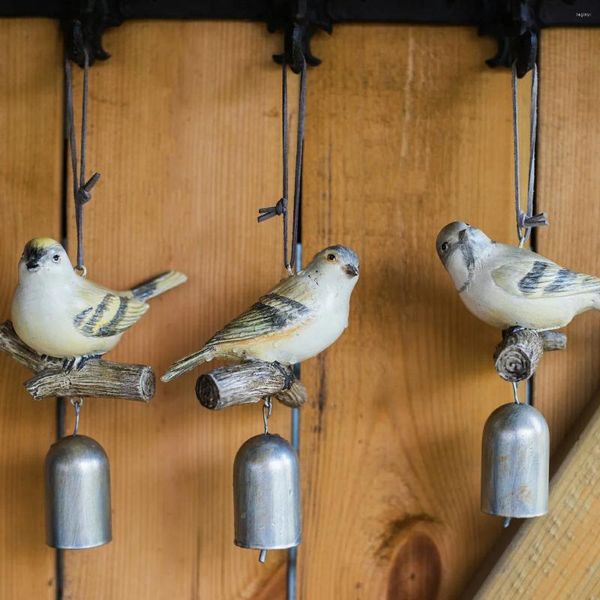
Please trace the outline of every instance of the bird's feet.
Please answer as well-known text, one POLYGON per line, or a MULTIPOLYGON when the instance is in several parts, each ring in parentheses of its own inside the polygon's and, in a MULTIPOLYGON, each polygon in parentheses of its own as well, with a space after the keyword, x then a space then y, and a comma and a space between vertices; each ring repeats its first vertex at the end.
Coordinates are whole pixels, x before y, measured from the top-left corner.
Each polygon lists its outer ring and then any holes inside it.
POLYGON ((99 359, 101 356, 101 354, 89 354, 83 356, 67 358, 63 359, 63 368, 66 372, 70 372, 74 370, 78 371, 82 369, 85 364, 90 360, 95 359, 99 359))
POLYGON ((277 361, 274 361, 272 364, 276 369, 280 371, 284 378, 284 390, 289 390, 291 387, 295 379, 295 376, 291 368, 283 365, 277 361))
POLYGON ((505 339, 511 335, 517 333, 526 329, 525 327, 518 325, 514 326, 512 326, 502 330, 502 335, 504 340, 505 339))

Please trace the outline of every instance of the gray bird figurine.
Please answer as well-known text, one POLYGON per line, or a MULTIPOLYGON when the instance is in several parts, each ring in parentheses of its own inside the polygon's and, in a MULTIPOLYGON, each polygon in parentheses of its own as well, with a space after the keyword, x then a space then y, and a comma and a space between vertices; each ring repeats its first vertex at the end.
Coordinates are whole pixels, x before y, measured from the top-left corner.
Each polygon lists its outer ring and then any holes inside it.
POLYGON ((573 272, 530 250, 495 242, 480 230, 466 223, 458 221, 449 224, 440 231, 436 243, 437 253, 453 281, 463 302, 472 313, 486 323, 504 330, 513 327, 527 328, 541 331, 561 328, 569 323, 575 316, 591 309, 600 309, 600 279, 594 276, 573 272))

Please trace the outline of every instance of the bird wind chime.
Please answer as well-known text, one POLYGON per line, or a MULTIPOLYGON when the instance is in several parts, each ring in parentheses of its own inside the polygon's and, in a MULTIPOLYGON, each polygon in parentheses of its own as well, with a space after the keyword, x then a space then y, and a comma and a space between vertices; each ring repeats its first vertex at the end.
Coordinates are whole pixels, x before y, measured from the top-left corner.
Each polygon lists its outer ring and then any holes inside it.
POLYGON ((576 315, 591 309, 600 309, 600 278, 574 272, 524 247, 531 234, 531 228, 548 224, 544 214, 533 215, 537 121, 538 71, 534 63, 532 73, 530 128, 530 150, 527 212, 521 211, 517 77, 516 66, 512 66, 512 86, 516 216, 519 247, 494 242, 482 231, 464 222, 454 222, 444 227, 438 235, 436 245, 438 254, 466 307, 481 320, 503 330, 503 339, 496 350, 495 361, 498 374, 513 385, 513 402, 499 407, 487 420, 483 433, 481 505, 483 512, 504 517, 506 527, 512 518, 528 518, 544 515, 548 509, 549 428, 542 414, 529 403, 522 403, 518 396, 518 384, 534 374, 544 350, 563 349, 566 345, 566 336, 554 330, 567 325, 576 315))
POLYGON ((0 326, 0 349, 8 352, 19 362, 35 372, 35 376, 25 383, 26 390, 37 400, 50 397, 68 398, 75 409, 75 422, 73 434, 62 438, 51 447, 47 455, 45 472, 46 488, 47 544, 62 549, 90 548, 108 543, 111 539, 110 479, 108 458, 101 446, 92 438, 79 434, 80 411, 85 397, 107 396, 147 402, 154 396, 155 378, 152 369, 144 365, 131 365, 105 361, 101 357, 116 346, 124 333, 142 317, 149 308, 147 301, 185 282, 187 277, 175 271, 166 272, 126 291, 117 292, 96 284, 86 278, 83 237, 83 207, 91 198, 91 191, 100 177, 97 172, 86 182, 86 151, 89 65, 88 54, 84 51, 80 153, 78 161, 73 106, 72 68, 68 57, 65 63, 67 137, 71 159, 77 235, 77 264, 73 267, 63 246, 49 237, 35 238, 26 244, 19 263, 19 282, 13 298, 10 321, 0 326))
POLYGON ((292 240, 291 254, 288 250, 288 156, 287 64, 282 56, 282 128, 283 194, 275 206, 259 210, 259 222, 280 214, 283 224, 283 260, 288 276, 247 310, 210 338, 200 350, 175 362, 162 377, 162 381, 169 381, 214 358, 236 359, 242 363, 219 368, 197 378, 196 395, 204 407, 216 409, 262 400, 264 432, 246 441, 237 453, 234 463, 234 501, 235 545, 259 550, 259 560, 264 563, 268 550, 294 548, 301 542, 300 484, 297 453, 285 439, 270 432, 268 424, 274 398, 295 409, 306 401, 306 390, 294 373, 294 365, 317 355, 335 342, 347 326, 350 298, 359 276, 359 259, 352 250, 342 245, 330 246, 319 252, 303 270, 298 269, 298 251, 306 87, 306 60, 302 57, 300 71, 292 240))

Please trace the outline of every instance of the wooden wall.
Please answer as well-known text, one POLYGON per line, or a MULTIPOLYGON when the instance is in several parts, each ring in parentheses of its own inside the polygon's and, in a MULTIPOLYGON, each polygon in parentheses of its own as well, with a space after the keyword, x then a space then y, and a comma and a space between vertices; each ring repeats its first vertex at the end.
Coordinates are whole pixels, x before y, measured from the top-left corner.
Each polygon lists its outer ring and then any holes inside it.
MULTIPOLYGON (((3 318, 8 316, 17 276, 17 262, 26 240, 41 235, 60 236, 62 133, 62 81, 61 68, 62 44, 57 26, 48 22, 34 21, 1 21, 0 26, 0 103, 0 202, 2 219, 0 251, 0 305, 3 318)), ((28 378, 28 372, 3 354, 0 358, 0 598, 54 598, 54 552, 44 544, 43 466, 45 453, 55 437, 55 402, 36 403, 25 393, 21 383, 28 378)))
MULTIPOLYGON (((301 599, 457 599, 501 535, 501 522, 479 513, 480 436, 484 421, 496 405, 511 400, 510 388, 495 375, 490 357, 499 334, 472 317, 461 304, 434 252, 435 235, 446 222, 461 217, 503 241, 514 241, 510 77, 507 71, 491 71, 482 63, 495 49, 472 29, 358 25, 337 27, 333 37, 319 37, 314 47, 325 63, 309 72, 303 230, 306 259, 329 243, 349 244, 362 256, 361 280, 355 292, 349 330, 335 346, 302 367, 311 400, 303 410, 301 450, 305 530, 298 563, 301 599)), ((112 287, 125 287, 166 268, 178 268, 191 278, 186 286, 152 302, 152 309, 112 354, 113 359, 151 364, 161 373, 173 359, 197 347, 217 328, 280 278, 280 223, 255 224, 256 208, 274 203, 280 195, 280 77, 270 58, 281 42, 258 24, 206 22, 129 22, 105 36, 112 59, 92 68, 89 167, 103 173, 87 211, 86 252, 89 277, 112 287)), ((258 564, 254 553, 233 547, 231 476, 233 455, 244 440, 262 429, 261 411, 257 406, 210 414, 195 401, 192 375, 160 387, 150 406, 116 400, 89 400, 82 409, 81 432, 96 438, 108 452, 112 469, 114 542, 100 549, 65 553, 65 597, 75 600, 153 598, 268 599, 285 597, 285 553, 273 553, 265 567, 258 564)), ((61 206, 62 90, 60 37, 55 23, 39 21, 1 21, 2 48, 0 200, 5 218, 0 258, 4 296, 2 317, 7 316, 20 246, 35 234, 59 235, 61 206)), ((600 123, 594 109, 600 80, 585 61, 600 44, 596 33, 571 30, 546 33, 541 60, 540 205, 551 213, 552 229, 539 235, 540 248, 551 257, 582 270, 600 272, 594 224, 600 183, 592 160, 598 149, 600 123)), ((20 386, 27 373, 0 356, 0 390, 0 598, 51 598, 54 590, 54 553, 43 545, 42 458, 54 435, 53 403, 34 404, 20 386)), ((555 447, 598 385, 594 360, 600 329, 596 315, 587 315, 570 329, 570 351, 545 357, 535 389, 536 402, 548 417, 555 447)), ((289 434, 289 410, 276 406, 272 430, 289 434)))

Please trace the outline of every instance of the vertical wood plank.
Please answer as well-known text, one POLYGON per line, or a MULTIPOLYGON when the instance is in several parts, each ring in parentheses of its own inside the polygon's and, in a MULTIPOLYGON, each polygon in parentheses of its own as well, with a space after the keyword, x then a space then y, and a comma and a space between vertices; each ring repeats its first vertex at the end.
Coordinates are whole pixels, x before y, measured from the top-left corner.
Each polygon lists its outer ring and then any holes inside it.
MULTIPOLYGON (((549 30, 544 32, 541 53, 538 206, 549 214, 551 226, 538 233, 538 248, 540 253, 573 270, 600 275, 600 238, 597 225, 600 219, 600 171, 595 163, 600 151, 600 121, 597 110, 597 99, 600 92, 600 76, 594 60, 600 50, 600 38, 597 30, 578 29, 549 30)), ((536 403, 549 422, 553 449, 561 441, 585 405, 600 387, 600 372, 598 368, 598 349, 600 345, 600 321, 595 311, 577 317, 566 329, 569 344, 566 352, 550 353, 544 357, 536 381, 536 403)))
MULTIPOLYGON (((9 317, 12 294, 17 281, 17 263, 24 244, 35 236, 60 236, 62 142, 62 45, 57 24, 51 21, 1 19, 0 24, 0 51, 3 57, 0 64, 0 204, 2 215, 2 242, 0 246, 0 303, 3 320, 9 317)), ((54 598, 54 551, 45 545, 43 471, 45 453, 55 437, 54 401, 35 403, 21 385, 28 377, 27 370, 19 366, 7 355, 0 354, 0 597, 13 599, 54 598)))
MULTIPOLYGON (((92 68, 90 84, 91 97, 89 167, 103 174, 86 211, 86 257, 90 278, 110 286, 125 287, 169 267, 188 274, 188 284, 152 302, 151 311, 125 337, 111 359, 152 364, 160 375, 174 359, 198 348, 219 327, 240 312, 281 277, 280 221, 256 225, 257 207, 275 203, 280 195, 280 75, 271 58, 281 42, 260 24, 200 22, 129 22, 105 37, 113 57, 106 63, 92 68)), ((262 412, 259 406, 245 406, 215 414, 202 408, 194 396, 195 373, 167 385, 159 383, 156 397, 148 407, 115 400, 88 400, 81 413, 81 431, 100 441, 112 461, 114 541, 106 547, 66 555, 66 597, 75 599, 128 598, 259 598, 265 588, 281 590, 285 552, 272 553, 266 566, 258 565, 257 554, 233 546, 232 466, 236 450, 247 438, 262 431, 262 412)), ((287 435, 289 410, 275 406, 272 430, 287 435)))
POLYGON ((323 41, 317 51, 325 63, 310 73, 303 232, 306 258, 330 242, 351 245, 361 257, 361 279, 354 294, 349 329, 335 346, 302 368, 313 398, 303 414, 302 462, 305 476, 305 534, 300 563, 302 598, 416 598, 458 598, 474 570, 500 533, 500 522, 479 512, 480 448, 483 423, 494 408, 511 400, 510 386, 497 378, 491 358, 500 333, 467 313, 435 253, 435 239, 440 227, 457 218, 478 225, 495 239, 514 243, 510 72, 488 69, 484 63, 494 47, 467 28, 345 25, 336 27, 335 35, 323 41))

